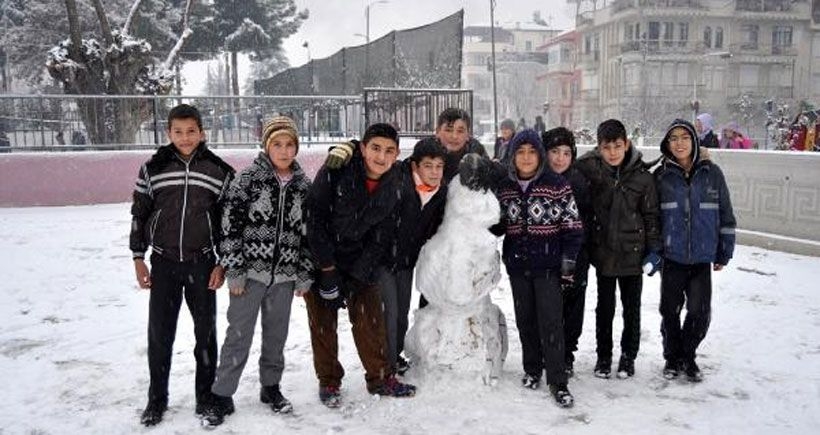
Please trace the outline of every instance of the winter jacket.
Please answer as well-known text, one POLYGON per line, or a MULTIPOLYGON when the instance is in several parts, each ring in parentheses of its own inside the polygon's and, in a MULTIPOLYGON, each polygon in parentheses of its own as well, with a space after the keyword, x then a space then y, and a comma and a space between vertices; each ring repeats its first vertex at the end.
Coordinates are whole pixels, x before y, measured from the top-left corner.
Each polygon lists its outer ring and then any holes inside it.
POLYGON ((642 259, 650 252, 660 252, 661 247, 659 236, 658 206, 654 178, 645 167, 641 152, 630 146, 623 162, 619 167, 612 168, 603 159, 597 149, 588 152, 577 160, 578 169, 589 179, 594 220, 587 232, 591 263, 605 276, 625 276, 642 274, 642 259))
POLYGON ((189 261, 202 255, 215 252, 218 248, 220 237, 218 225, 221 214, 221 200, 234 172, 230 166, 210 151, 204 143, 200 143, 192 155, 187 161, 178 154, 173 144, 162 146, 140 169, 133 195, 130 247, 134 258, 143 258, 149 246, 156 254, 174 261, 189 261))
POLYGON ((509 157, 507 151, 508 151, 509 141, 504 141, 503 137, 498 137, 495 142, 494 147, 494 153, 493 158, 501 162, 506 166, 507 160, 509 157))
POLYGON ((420 197, 417 193, 409 158, 398 164, 402 180, 403 199, 398 208, 398 228, 395 246, 391 249, 390 268, 395 271, 401 269, 414 269, 420 250, 426 241, 435 234, 443 219, 444 209, 447 192, 447 186, 443 184, 422 209, 420 197))
POLYGON ((355 150, 350 164, 334 170, 323 167, 318 171, 308 195, 307 216, 308 242, 319 267, 323 268, 335 265, 337 269, 364 284, 376 282, 375 272, 378 266, 387 266, 389 250, 393 246, 398 226, 398 205, 403 199, 400 170, 395 166, 381 177, 378 188, 372 195, 367 192, 365 185, 366 176, 363 159, 359 150, 355 150))
POLYGON ((458 174, 459 164, 464 155, 471 153, 479 154, 480 156, 489 158, 483 145, 474 138, 470 138, 462 150, 457 152, 447 152, 443 177, 444 179, 443 184, 448 184, 454 176, 458 174))
POLYGON ((310 287, 315 269, 307 240, 304 210, 310 182, 297 162, 292 162, 293 177, 283 186, 279 183, 268 155, 263 152, 234 179, 226 193, 221 223, 223 237, 219 247, 223 255, 220 263, 226 268, 226 275, 230 286, 244 287, 248 278, 268 286, 274 283, 295 281, 295 289, 306 289, 310 287))
MULTIPOLYGON (((580 217, 583 223, 585 235, 594 223, 594 211, 592 206, 589 182, 584 174, 578 168, 574 163, 565 172, 561 174, 570 184, 580 217)), ((586 236, 583 238, 586 240, 586 236)))
POLYGON ((499 226, 505 235, 502 250, 502 258, 509 273, 520 271, 530 271, 543 274, 549 269, 560 269, 563 259, 575 260, 581 246, 583 237, 583 227, 569 181, 548 169, 545 151, 537 134, 532 130, 524 130, 515 136, 510 143, 510 152, 512 156, 524 142, 534 145, 539 154, 539 167, 532 181, 522 190, 512 161, 508 164, 509 176, 500 183, 497 194, 501 208, 501 222, 492 232, 499 233, 499 226), (520 134, 532 131, 533 137, 528 141, 519 140, 520 134))
POLYGON ((733 212, 727 184, 720 168, 709 160, 701 160, 698 150, 698 140, 693 140, 693 165, 689 174, 679 165, 669 149, 668 138, 672 128, 681 127, 688 129, 694 139, 694 128, 687 121, 677 120, 670 127, 661 143, 662 161, 655 174, 660 205, 663 252, 664 257, 681 264, 714 263, 726 265, 732 257, 735 244, 735 232, 736 222, 733 212))
POLYGON ((717 137, 711 129, 704 137, 700 142, 701 146, 708 148, 719 148, 719 142, 717 137))

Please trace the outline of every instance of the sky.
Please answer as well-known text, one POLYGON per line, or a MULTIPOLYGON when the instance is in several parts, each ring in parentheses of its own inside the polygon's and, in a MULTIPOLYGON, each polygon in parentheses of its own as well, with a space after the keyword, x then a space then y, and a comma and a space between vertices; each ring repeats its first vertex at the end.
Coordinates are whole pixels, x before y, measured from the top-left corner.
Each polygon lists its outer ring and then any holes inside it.
MULTIPOLYGON (((281 390, 294 404, 293 415, 276 416, 258 400, 259 328, 235 398, 236 409, 217 433, 361 434, 606 434, 815 434, 820 426, 820 342, 820 296, 816 282, 820 259, 740 245, 726 269, 713 275, 712 323, 697 355, 705 378, 700 385, 662 379, 663 364, 658 307, 660 276, 644 277, 640 349, 634 379, 595 379, 595 279, 586 292, 585 319, 570 390, 576 396, 574 409, 558 409, 544 386, 535 391, 521 388, 521 352, 508 278, 503 273, 499 287, 490 294, 507 319, 510 349, 497 386, 484 386, 478 373, 411 368, 404 380, 418 386, 417 396, 404 400, 367 395, 362 370, 352 339, 347 313, 339 313, 340 360, 346 371, 341 390, 344 406, 333 411, 319 403, 304 301, 294 297, 285 352, 286 365, 281 390)), ((70 207, 0 208, 0 252, 7 253, 0 264, 0 373, 6 374, 0 417, 2 433, 74 434, 201 433, 194 412, 193 326, 186 307, 181 310, 170 380, 170 408, 162 425, 148 431, 139 425, 139 414, 145 405, 148 382, 146 331, 149 292, 137 288, 128 243, 129 203, 70 207)), ((222 343, 226 326, 227 292, 224 287, 217 292, 217 340, 222 343)), ((616 358, 622 325, 619 308, 614 322, 616 358)), ((412 307, 416 308, 418 292, 414 290, 412 307)))
MULTIPOLYGON (((365 7, 375 0, 295 0, 299 11, 308 8, 310 15, 297 33, 283 41, 283 48, 292 66, 299 66, 308 62, 308 49, 302 46, 307 41, 311 59, 326 58, 346 46, 362 45, 365 41, 366 28, 365 7)), ((465 12, 464 25, 490 25, 489 0, 464 0, 460 1, 446 0, 385 0, 385 3, 376 3, 371 6, 370 39, 375 40, 391 31, 417 27, 439 20, 463 8, 465 12)), ((534 1, 530 0, 496 0, 496 23, 503 27, 514 27, 516 22, 525 23, 532 21, 533 11, 540 10, 541 16, 555 27, 563 30, 573 27, 574 7, 563 0, 534 1)), ((182 69, 187 81, 184 86, 183 94, 190 95, 202 94, 206 67, 206 62, 189 62, 182 69)), ((241 88, 249 65, 246 58, 241 57, 239 67, 241 88)))

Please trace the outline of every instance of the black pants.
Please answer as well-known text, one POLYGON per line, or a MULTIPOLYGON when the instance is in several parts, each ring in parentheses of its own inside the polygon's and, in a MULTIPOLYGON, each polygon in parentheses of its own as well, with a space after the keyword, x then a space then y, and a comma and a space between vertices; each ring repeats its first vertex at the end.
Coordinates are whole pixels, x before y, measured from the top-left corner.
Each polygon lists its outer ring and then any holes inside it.
POLYGON ((585 247, 582 247, 577 259, 573 285, 564 292, 563 318, 564 322, 565 361, 574 362, 574 357, 573 353, 577 350, 578 341, 582 332, 587 284, 588 284, 589 258, 585 247))
POLYGON ((710 324, 711 316, 711 265, 707 263, 688 265, 678 263, 665 259, 662 270, 660 312, 662 317, 661 328, 663 339, 663 353, 666 360, 673 361, 680 359, 694 359, 697 347, 705 337, 710 324), (680 316, 685 301, 687 313, 682 328, 680 316))
POLYGON ((642 275, 620 276, 616 277, 604 276, 596 271, 598 292, 596 312, 596 329, 597 353, 598 359, 611 360, 613 344, 612 335, 612 326, 616 304, 615 291, 617 282, 620 289, 621 300, 623 311, 623 323, 624 327, 621 337, 621 348, 622 356, 634 360, 638 354, 640 339, 640 316, 642 281, 642 275))
POLYGON ((214 257, 210 255, 188 262, 177 262, 152 254, 151 259, 151 276, 152 286, 150 293, 148 331, 148 357, 150 374, 149 401, 167 401, 169 375, 171 366, 172 350, 175 337, 178 317, 184 292, 185 300, 194 322, 196 371, 195 390, 198 403, 206 398, 214 380, 217 361, 217 347, 215 330, 216 314, 216 304, 215 293, 207 288, 210 275, 214 267, 214 257))
POLYGON ((563 304, 558 271, 551 270, 545 275, 534 276, 527 272, 508 271, 514 300, 516 323, 522 345, 523 368, 526 373, 539 378, 546 367, 547 384, 562 384, 567 382, 567 376, 565 372, 563 322, 563 304))

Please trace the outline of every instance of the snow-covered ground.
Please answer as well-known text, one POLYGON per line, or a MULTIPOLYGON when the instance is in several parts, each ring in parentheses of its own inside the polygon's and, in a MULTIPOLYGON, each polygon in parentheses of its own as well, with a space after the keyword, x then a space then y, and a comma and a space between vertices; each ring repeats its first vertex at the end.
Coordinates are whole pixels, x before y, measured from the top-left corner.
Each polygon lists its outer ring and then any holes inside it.
MULTIPOLYGON (((626 380, 593 378, 595 284, 591 283, 587 296, 587 315, 570 389, 576 396, 576 407, 566 411, 555 406, 544 387, 536 392, 520 388, 520 346, 514 324, 511 296, 505 277, 493 298, 508 317, 511 347, 500 384, 492 390, 475 381, 452 378, 419 379, 410 371, 406 380, 419 383, 418 395, 411 399, 378 399, 367 395, 346 316, 340 316, 340 350, 347 375, 342 389, 347 405, 334 411, 318 403, 304 302, 294 300, 283 390, 296 406, 293 416, 275 416, 258 401, 257 341, 235 400, 238 409, 217 432, 230 433, 408 433, 520 434, 525 433, 762 433, 817 433, 820 421, 820 297, 816 281, 820 259, 739 246, 728 270, 715 274, 712 326, 698 356, 706 380, 700 384, 663 380, 658 307, 659 277, 646 279, 644 289, 641 351, 636 364, 636 377, 626 380)), ((136 289, 128 246, 128 204, 79 207, 0 209, 0 298, 0 372, 5 380, 0 401, 0 433, 189 433, 201 430, 194 414, 193 375, 194 371, 192 323, 184 307, 181 314, 170 384, 170 409, 160 427, 144 430, 138 422, 147 392, 146 328, 148 293, 136 289)), ((219 341, 226 327, 227 292, 219 290, 219 341)), ((621 323, 616 319, 615 332, 620 334, 621 323)))

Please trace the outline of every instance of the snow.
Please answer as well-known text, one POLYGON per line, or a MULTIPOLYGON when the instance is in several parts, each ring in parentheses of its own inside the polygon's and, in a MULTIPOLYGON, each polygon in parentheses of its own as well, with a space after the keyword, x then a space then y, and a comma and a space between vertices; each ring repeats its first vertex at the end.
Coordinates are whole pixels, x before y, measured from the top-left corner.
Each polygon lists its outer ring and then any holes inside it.
MULTIPOLYGON (((370 398, 365 391, 362 368, 355 351, 346 314, 340 316, 340 357, 347 373, 342 389, 346 406, 330 411, 318 402, 304 301, 295 298, 286 353, 287 364, 282 387, 295 406, 294 416, 276 416, 258 402, 258 336, 235 399, 237 410, 218 431, 237 433, 410 433, 579 433, 675 434, 680 433, 815 433, 820 421, 820 297, 815 281, 820 259, 740 246, 727 269, 713 275, 714 287, 712 326, 698 353, 705 380, 699 384, 663 380, 658 307, 659 277, 645 278, 642 313, 642 343, 633 380, 602 380, 593 377, 595 284, 588 289, 585 324, 576 363, 576 375, 568 384, 576 399, 575 408, 563 411, 550 400, 544 387, 534 392, 520 387, 520 348, 506 276, 492 298, 510 321, 510 349, 499 384, 494 388, 444 377, 426 383, 410 370, 406 379, 419 385, 417 397, 408 399, 370 398)), ((197 433, 200 424, 194 415, 192 323, 185 308, 181 314, 170 384, 170 409, 160 427, 146 431, 138 422, 147 393, 146 328, 148 293, 137 290, 128 248, 129 204, 74 207, 0 209, 0 249, 3 253, 0 316, 0 371, 6 376, 0 422, 3 433, 197 433)), ((218 292, 218 327, 220 343, 226 327, 227 290, 218 292)), ((617 317, 614 330, 619 333, 622 325, 617 317)))

